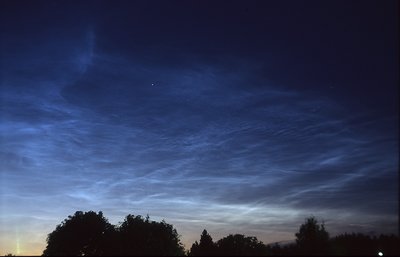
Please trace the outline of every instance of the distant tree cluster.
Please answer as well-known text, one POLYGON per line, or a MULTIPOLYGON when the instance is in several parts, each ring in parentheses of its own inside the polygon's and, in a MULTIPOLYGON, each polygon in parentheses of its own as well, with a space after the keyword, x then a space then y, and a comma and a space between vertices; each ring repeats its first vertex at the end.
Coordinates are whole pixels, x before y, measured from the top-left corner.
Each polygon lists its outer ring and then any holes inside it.
POLYGON ((398 236, 390 235, 381 235, 378 237, 374 236, 372 237, 358 233, 358 234, 353 233, 351 234, 342 234, 330 239, 323 255, 320 251, 315 250, 320 247, 316 244, 316 248, 307 253, 297 244, 282 246, 277 244, 267 245, 268 255, 277 256, 282 256, 305 255, 305 256, 318 255, 345 256, 400 256, 400 239, 398 236))
POLYGON ((148 216, 144 218, 140 216, 128 215, 123 222, 115 226, 111 225, 101 212, 97 213, 92 211, 86 212, 77 211, 73 216, 69 216, 48 235, 47 240, 47 246, 43 253, 44 256, 83 256, 103 256, 116 255, 121 256, 128 255, 146 255, 171 256, 184 255, 184 249, 180 241, 179 235, 172 225, 168 224, 164 221, 158 222, 150 221, 148 216))
POLYGON ((189 253, 190 256, 255 256, 264 255, 267 253, 265 245, 255 237, 247 237, 241 234, 229 235, 221 239, 214 243, 211 237, 206 230, 203 230, 200 240, 200 244, 196 241, 192 246, 189 253))
POLYGON ((324 224, 319 224, 317 220, 313 217, 309 217, 300 227, 299 232, 295 234, 296 238, 296 243, 283 246, 278 245, 280 244, 272 244, 267 246, 268 255, 279 256, 286 256, 299 255, 310 256, 315 255, 320 256, 324 255, 339 256, 379 256, 379 252, 383 256, 400 256, 400 237, 392 235, 382 235, 378 237, 373 237, 361 234, 347 234, 347 233, 330 238, 328 233, 325 229, 324 224))
POLYGON ((124 221, 116 225, 111 225, 101 212, 97 213, 92 211, 86 212, 77 211, 73 216, 69 216, 50 233, 47 238, 47 246, 43 253, 44 257, 50 255, 59 256, 81 256, 85 255, 94 256, 112 255, 117 256, 135 255, 172 256, 262 256, 321 255, 347 256, 354 255, 376 255, 380 253, 385 256, 400 256, 400 236, 388 235, 382 235, 378 237, 372 237, 361 234, 344 234, 331 238, 325 228, 324 223, 320 224, 315 217, 308 217, 300 227, 296 235, 296 242, 285 246, 274 244, 266 245, 255 237, 250 237, 240 234, 229 235, 215 242, 205 228, 200 237, 200 241, 193 244, 189 250, 185 252, 178 233, 172 226, 164 221, 158 222, 150 221, 148 215, 145 219, 141 216, 127 215, 124 221))

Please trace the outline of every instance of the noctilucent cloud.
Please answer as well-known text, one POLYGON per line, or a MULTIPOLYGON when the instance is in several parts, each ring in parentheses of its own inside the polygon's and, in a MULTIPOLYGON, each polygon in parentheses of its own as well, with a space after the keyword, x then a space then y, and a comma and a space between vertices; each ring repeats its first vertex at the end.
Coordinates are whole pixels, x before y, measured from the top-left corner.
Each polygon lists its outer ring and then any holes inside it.
POLYGON ((360 232, 369 234, 398 233, 398 42, 398 3, 394 1, 70 1, 3 1, 1 5, 0 144, 0 254, 39 255, 46 246, 46 236, 64 219, 78 210, 101 211, 115 225, 128 214, 140 215, 174 224, 188 249, 206 228, 214 240, 236 233, 254 236, 266 243, 291 240, 305 218, 312 215, 324 221, 331 235, 347 232, 360 232))

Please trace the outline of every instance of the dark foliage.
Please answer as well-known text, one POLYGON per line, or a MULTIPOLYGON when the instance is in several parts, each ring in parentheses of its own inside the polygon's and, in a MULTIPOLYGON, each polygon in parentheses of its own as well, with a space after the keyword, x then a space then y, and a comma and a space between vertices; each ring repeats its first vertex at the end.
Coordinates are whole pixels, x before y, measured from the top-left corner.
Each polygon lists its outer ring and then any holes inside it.
POLYGON ((225 237, 214 243, 211 237, 206 230, 203 230, 202 235, 201 233, 200 244, 196 241, 192 246, 189 253, 190 256, 255 256, 266 255, 266 251, 267 247, 255 237, 247 237, 243 235, 238 234, 232 235, 225 237))
POLYGON ((179 235, 172 225, 168 224, 164 221, 160 222, 150 221, 148 217, 145 219, 140 216, 128 215, 125 219, 123 223, 121 223, 117 229, 118 235, 118 248, 117 255, 146 255, 171 256, 184 255, 184 249, 180 242, 179 235))
POLYGON ((299 232, 295 234, 299 254, 314 255, 312 254, 319 255, 327 255, 329 248, 329 233, 325 229, 324 224, 318 224, 316 217, 310 217, 306 219, 305 223, 300 226, 299 232))
POLYGON ((193 256, 212 256, 217 254, 217 249, 216 245, 213 241, 212 238, 204 228, 200 240, 200 244, 196 241, 192 246, 190 250, 190 255, 193 256))
POLYGON ((299 250, 297 245, 295 244, 291 244, 283 246, 282 246, 277 243, 273 244, 271 244, 266 246, 268 255, 271 256, 288 256, 299 255, 299 250))
MULTIPOLYGON (((141 216, 128 215, 123 222, 116 226, 110 224, 101 212, 97 213, 92 211, 86 212, 77 211, 73 216, 69 216, 50 233, 47 238, 47 246, 42 255, 69 256, 85 255, 108 256, 114 255, 123 256, 147 255, 160 256, 176 256, 185 254, 179 235, 172 225, 168 224, 164 221, 158 222, 150 221, 148 215, 145 219, 141 216)), ((329 235, 323 224, 319 224, 315 217, 309 217, 300 227, 296 237, 296 242, 282 246, 277 243, 266 246, 255 237, 247 237, 241 234, 229 235, 215 242, 205 229, 202 233, 199 242, 195 242, 187 254, 191 256, 276 256, 315 255, 351 256, 377 256, 380 251, 385 256, 400 256, 400 236, 384 235, 372 237, 361 234, 343 234, 329 239, 329 235)))
POLYGON ((224 256, 255 256, 266 255, 266 246, 260 241, 255 237, 246 237, 240 234, 236 234, 234 235, 230 235, 221 239, 217 243, 217 254, 224 256))
POLYGON ((91 256, 126 255, 154 255, 163 256, 184 255, 184 251, 177 232, 172 225, 168 224, 164 221, 160 222, 150 221, 148 217, 144 219, 140 216, 128 215, 122 223, 116 227, 112 225, 103 217, 102 212, 97 213, 90 211, 85 213, 78 211, 73 216, 69 216, 52 232, 48 235, 47 242, 47 246, 43 253, 46 256, 52 255, 57 256, 78 256, 87 255, 91 256))
POLYGON ((47 240, 47 246, 43 253, 44 256, 53 255, 63 256, 66 255, 100 255, 107 254, 106 249, 111 249, 110 241, 106 239, 114 232, 113 226, 103 216, 102 212, 97 213, 92 211, 86 212, 77 211, 73 216, 68 216, 61 224, 57 226, 55 230, 48 235, 47 240))
MULTIPOLYGON (((378 237, 372 237, 361 234, 341 234, 329 240, 329 250, 323 255, 338 256, 377 256, 380 251, 383 256, 400 256, 400 237, 392 235, 381 235, 378 237)), ((275 256, 311 255, 312 253, 308 254, 304 253, 298 246, 297 244, 293 244, 284 246, 280 246, 279 244, 272 244, 267 246, 268 255, 275 256)), ((316 245, 317 249, 320 246, 316 245)))
POLYGON ((347 256, 354 255, 377 255, 378 252, 382 252, 386 256, 400 256, 400 238, 393 235, 382 235, 378 237, 371 237, 366 235, 352 233, 354 234, 345 234, 337 236, 331 240, 330 245, 332 254, 337 255, 347 256))

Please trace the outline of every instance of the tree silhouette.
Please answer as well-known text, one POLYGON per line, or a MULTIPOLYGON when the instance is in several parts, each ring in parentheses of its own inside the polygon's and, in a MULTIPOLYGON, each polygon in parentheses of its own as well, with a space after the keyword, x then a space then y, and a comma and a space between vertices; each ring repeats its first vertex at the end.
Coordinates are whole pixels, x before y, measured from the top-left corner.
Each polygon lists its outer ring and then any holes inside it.
POLYGON ((376 249, 380 251, 385 255, 394 256, 400 256, 400 246, 399 248, 400 242, 400 235, 396 236, 392 234, 393 235, 380 235, 377 239, 377 247, 376 249))
MULTIPOLYGON (((67 256, 80 256, 84 255, 109 256, 141 255, 170 256, 184 255, 185 253, 178 234, 171 224, 167 224, 164 220, 160 222, 150 221, 148 215, 145 219, 141 216, 127 215, 123 222, 116 226, 111 225, 103 215, 101 211, 97 213, 92 211, 87 212, 77 211, 74 215, 70 216, 57 226, 55 230, 47 236, 47 246, 42 255, 67 256)), ((200 241, 193 244, 188 254, 192 256, 253 256, 272 255, 276 256, 307 255, 340 255, 345 256, 356 255, 375 255, 380 252, 385 256, 400 256, 400 237, 393 235, 383 235, 371 237, 363 234, 343 234, 330 239, 323 223, 319 224, 316 218, 308 217, 296 233, 296 243, 281 246, 277 243, 266 246, 255 237, 247 237, 241 234, 229 235, 214 243, 208 232, 204 229, 201 235, 200 241)))
POLYGON ((77 211, 73 216, 69 216, 48 235, 47 240, 47 246, 43 253, 46 256, 50 255, 61 256, 94 255, 99 256, 103 255, 107 256, 114 255, 154 255, 163 256, 184 255, 184 250, 177 232, 172 225, 168 224, 164 221, 160 222, 150 221, 148 215, 145 219, 140 216, 128 215, 122 223, 115 227, 109 223, 103 216, 102 212, 96 213, 92 211, 87 212, 77 211))
POLYGON ((375 255, 379 252, 381 252, 386 256, 400 256, 400 238, 393 235, 381 235, 378 237, 372 237, 359 233, 356 234, 354 233, 349 234, 345 233, 337 236, 331 239, 331 250, 332 254, 337 255, 352 256, 359 255, 375 255))
POLYGON ((180 241, 179 235, 172 225, 166 223, 164 220, 160 222, 150 221, 148 215, 145 219, 140 216, 128 215, 122 223, 117 227, 118 237, 118 249, 117 255, 148 255, 169 256, 184 255, 184 249, 180 241))
POLYGON ((47 246, 43 253, 44 256, 53 255, 61 256, 66 255, 100 255, 107 254, 106 249, 111 249, 107 245, 107 236, 113 233, 113 227, 103 215, 101 211, 98 213, 91 211, 83 213, 82 211, 77 211, 73 216, 69 216, 59 225, 57 225, 56 229, 47 236, 47 246))
POLYGON ((308 254, 306 255, 315 254, 320 255, 327 254, 329 246, 329 233, 325 229, 324 224, 319 224, 316 218, 312 216, 306 219, 305 223, 300 226, 299 232, 295 234, 297 246, 298 246, 299 254, 308 254))
POLYGON ((217 243, 218 251, 218 255, 227 256, 255 256, 266 255, 267 249, 265 245, 255 237, 246 237, 240 234, 236 234, 234 235, 230 235, 221 239, 217 243))
POLYGON ((216 251, 217 249, 215 244, 212 239, 212 238, 205 229, 204 229, 201 235, 200 242, 195 241, 190 250, 190 255, 193 256, 209 256, 216 255, 216 251))

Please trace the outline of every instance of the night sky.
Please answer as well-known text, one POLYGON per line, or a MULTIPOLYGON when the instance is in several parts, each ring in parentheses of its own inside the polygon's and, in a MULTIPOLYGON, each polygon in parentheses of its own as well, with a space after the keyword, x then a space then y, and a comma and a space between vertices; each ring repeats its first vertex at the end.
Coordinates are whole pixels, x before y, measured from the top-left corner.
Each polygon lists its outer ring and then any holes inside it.
POLYGON ((294 234, 306 217, 313 215, 324 221, 331 235, 347 232, 360 232, 368 234, 398 233, 398 140, 399 109, 398 94, 398 2, 390 1, 95 1, 4 1, 0 3, 1 13, 0 136, 0 254, 41 254, 46 244, 46 237, 63 219, 77 211, 102 211, 112 224, 116 224, 128 214, 141 215, 157 221, 164 220, 176 227, 187 249, 206 228, 214 240, 236 233, 254 236, 266 243, 295 239, 294 234))

